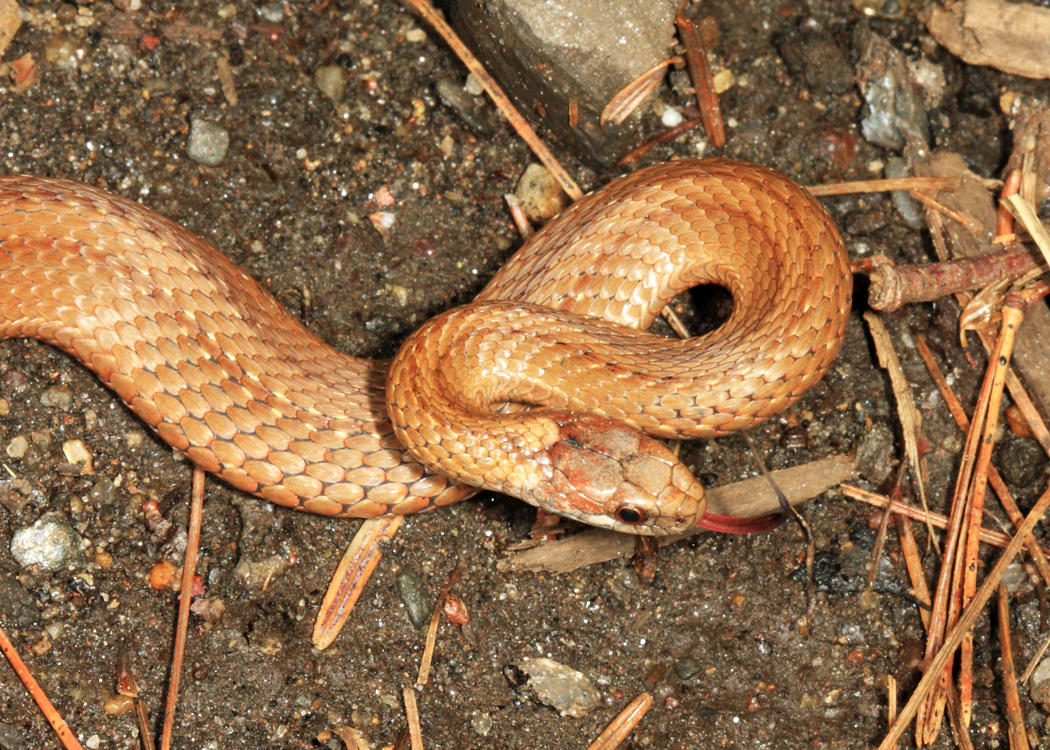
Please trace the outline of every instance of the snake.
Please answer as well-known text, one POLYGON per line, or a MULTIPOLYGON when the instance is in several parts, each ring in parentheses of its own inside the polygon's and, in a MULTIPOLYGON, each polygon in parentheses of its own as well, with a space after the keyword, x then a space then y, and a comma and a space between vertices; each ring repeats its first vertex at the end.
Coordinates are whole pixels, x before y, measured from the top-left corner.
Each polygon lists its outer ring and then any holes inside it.
POLYGON ((98 188, 56 178, 0 176, 0 338, 35 338, 65 351, 95 373, 156 435, 195 464, 238 489, 282 506, 330 516, 368 517, 421 512, 454 503, 485 487, 593 525, 637 534, 668 534, 698 525, 716 528, 720 519, 707 511, 703 487, 660 438, 710 438, 752 426, 791 405, 828 371, 842 344, 850 307, 851 279, 843 242, 830 216, 802 187, 769 168, 726 159, 682 159, 640 169, 580 199, 524 242, 471 303, 440 314, 409 336, 392 361, 349 356, 317 338, 263 287, 212 245, 151 209, 98 188), (685 289, 710 282, 729 289, 734 308, 722 326, 697 338, 675 339, 649 332, 657 314, 685 289))

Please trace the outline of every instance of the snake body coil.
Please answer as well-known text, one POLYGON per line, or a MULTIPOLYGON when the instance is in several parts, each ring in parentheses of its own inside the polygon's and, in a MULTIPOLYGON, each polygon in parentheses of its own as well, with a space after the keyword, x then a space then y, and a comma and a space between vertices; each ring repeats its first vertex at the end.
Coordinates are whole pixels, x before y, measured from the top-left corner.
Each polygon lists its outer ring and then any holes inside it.
POLYGON ((480 486, 498 489, 594 524, 643 533, 667 533, 696 522, 704 510, 703 490, 664 446, 634 430, 658 436, 713 436, 756 423, 791 404, 826 372, 841 344, 849 308, 850 280, 841 240, 827 215, 802 188, 770 170, 738 162, 682 160, 639 171, 578 202, 523 246, 478 297, 476 305, 450 311, 412 334, 387 374, 389 363, 344 356, 313 336, 261 287, 213 247, 147 208, 99 190, 66 181, 27 177, 0 177, 0 337, 34 337, 66 350, 98 374, 162 439, 232 485, 282 505, 329 515, 360 516, 416 512, 458 501, 480 486), (644 332, 661 308, 682 290, 709 281, 727 287, 734 297, 733 315, 719 330, 697 339, 671 341, 644 332))

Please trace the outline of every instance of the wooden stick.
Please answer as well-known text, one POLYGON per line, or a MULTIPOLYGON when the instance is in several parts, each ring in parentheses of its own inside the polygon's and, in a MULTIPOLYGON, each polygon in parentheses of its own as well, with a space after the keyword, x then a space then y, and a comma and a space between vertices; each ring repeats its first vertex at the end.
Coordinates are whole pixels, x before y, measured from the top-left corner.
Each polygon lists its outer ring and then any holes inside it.
POLYGON ((1005 712, 1008 723, 1008 733, 1010 750, 1029 750, 1029 746, 1023 713, 1021 708, 1013 657, 1010 633, 1009 596, 1005 585, 1000 582, 998 589, 998 622, 1003 686, 1005 695, 1005 712))
POLYGON ((890 191, 923 189, 932 190, 943 190, 955 188, 957 182, 956 178, 932 177, 903 177, 844 182, 806 186, 807 190, 816 197, 825 197, 846 194, 886 192, 890 191))
POLYGON ((312 637, 314 647, 322 651, 335 640, 382 556, 381 542, 391 539, 401 527, 404 516, 377 516, 363 521, 344 553, 330 582, 315 622, 312 637))
POLYGON ((198 554, 202 515, 205 475, 204 470, 194 466, 192 478, 190 515, 188 526, 186 547, 184 555, 177 622, 168 691, 166 700, 161 738, 161 750, 170 750, 172 734, 184 655, 190 610, 193 593, 193 580, 198 554))
POLYGON ((615 750, 630 734, 652 706, 653 702, 652 696, 646 691, 637 696, 614 718, 594 741, 589 745, 587 750, 615 750))
POLYGON ((1046 268, 1027 250, 1015 244, 1000 252, 976 257, 934 263, 897 265, 890 263, 883 263, 870 271, 869 306, 878 311, 895 311, 908 304, 935 300, 962 291, 980 289, 990 284, 1020 277, 1036 268, 1046 268))
MULTIPOLYGON (((995 443, 995 432, 999 422, 999 414, 1005 382, 1005 378, 1012 352, 1015 336, 1024 314, 1022 307, 1015 306, 1008 297, 1002 309, 1001 334, 990 360, 992 381, 985 423, 982 428, 980 448, 969 492, 969 514, 961 564, 963 573, 961 606, 965 607, 975 594, 979 548, 979 533, 987 487, 988 472, 995 443)), ((969 725, 972 708, 972 681, 973 635, 971 631, 963 639, 960 655, 960 694, 964 725, 969 725)))
POLYGON ((17 675, 67 750, 83 750, 82 746, 25 664, 4 630, 0 626, 0 649, 8 660, 17 675))
POLYGON ((963 633, 972 627, 995 591, 1005 571, 1013 561, 1028 536, 1050 506, 1050 486, 1036 502, 1008 546, 981 585, 969 605, 944 640, 944 644, 928 662, 924 675, 879 747, 879 750, 889 750, 901 737, 906 726, 916 714, 920 705, 951 659, 963 633))

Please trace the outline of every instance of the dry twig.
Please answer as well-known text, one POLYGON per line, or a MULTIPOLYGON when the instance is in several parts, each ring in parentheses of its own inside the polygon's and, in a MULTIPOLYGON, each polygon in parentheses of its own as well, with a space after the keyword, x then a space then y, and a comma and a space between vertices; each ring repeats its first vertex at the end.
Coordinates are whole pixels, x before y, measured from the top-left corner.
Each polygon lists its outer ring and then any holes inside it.
POLYGON ((382 556, 381 542, 391 539, 401 527, 404 516, 381 516, 363 521, 343 555, 331 580, 316 619, 312 637, 313 646, 319 650, 327 648, 336 638, 382 556))
POLYGON ((411 749, 414 750, 423 750, 422 736, 415 691, 412 687, 404 687, 402 691, 411 749))
POLYGON ((1012 246, 1002 252, 970 258, 926 264, 913 264, 897 265, 890 263, 881 264, 870 272, 869 305, 875 310, 892 312, 908 304, 936 300, 955 293, 982 288, 994 283, 1019 277, 1041 266, 1036 258, 1018 246, 1012 246))
POLYGON ((816 197, 826 197, 846 194, 883 192, 901 190, 943 190, 952 189, 957 181, 953 178, 931 177, 904 177, 902 178, 885 178, 843 182, 806 186, 807 190, 816 197))
MULTIPOLYGON (((915 406, 911 390, 903 371, 889 335, 879 316, 871 312, 863 314, 872 335, 880 365, 887 371, 897 405, 898 416, 905 445, 905 452, 913 474, 922 506, 925 510, 929 510, 926 493, 926 486, 928 482, 925 463, 919 452, 918 444, 921 431, 921 416, 915 406)), ((932 527, 929 527, 930 539, 934 539, 932 527)))
POLYGON ((416 682, 417 686, 421 687, 426 685, 429 679, 429 674, 434 651, 436 644, 436 639, 441 615, 446 601, 452 588, 466 569, 466 564, 460 561, 455 567, 441 587, 439 594, 432 611, 426 637, 424 650, 421 660, 416 682))
POLYGON ((615 750, 630 734, 652 706, 653 702, 652 696, 646 691, 637 696, 614 718, 594 741, 589 745, 587 750, 615 750))
POLYGON ((178 621, 176 629, 167 695, 160 743, 162 750, 170 749, 186 641, 186 636, 193 592, 193 581, 197 560, 201 527, 205 478, 204 470, 195 466, 192 473, 191 502, 179 597, 178 621))
POLYGON ((684 15, 681 8, 674 19, 685 50, 685 54, 701 117, 707 134, 715 148, 720 148, 725 144, 726 138, 718 97, 715 88, 708 58, 708 53, 699 30, 695 24, 684 15))
POLYGON ((55 708, 20 656, 4 630, 0 627, 0 649, 8 660, 17 675, 59 738, 66 750, 83 750, 82 746, 64 720, 55 708))
POLYGON ((674 63, 681 63, 680 58, 672 57, 659 63, 633 80, 611 98, 600 114, 599 123, 603 126, 607 124, 620 125, 648 97, 664 78, 668 66, 674 63))
MULTIPOLYGON (((957 620, 960 611, 971 598, 973 589, 966 589, 973 580, 965 570, 972 566, 976 572, 976 534, 979 529, 988 469, 1006 369, 1005 363, 1012 349, 1013 336, 1022 313, 1017 311, 1017 319, 1010 316, 1004 306, 1003 332, 990 359, 990 367, 983 382, 966 442, 952 500, 948 533, 934 598, 926 655, 928 661, 941 645, 943 633, 957 620)), ((931 743, 938 733, 951 677, 951 664, 945 668, 937 690, 931 692, 918 714, 916 731, 925 743, 931 743)), ((964 724, 968 725, 971 684, 972 634, 963 634, 960 671, 960 691, 964 724)))
MULTIPOLYGON (((991 358, 990 386, 985 420, 983 426, 973 422, 970 428, 981 427, 980 447, 967 496, 969 511, 966 523, 965 545, 959 558, 959 566, 963 573, 961 606, 965 607, 971 600, 976 589, 979 546, 978 532, 980 528, 992 451, 995 443, 995 431, 998 424, 1001 401, 1005 384, 1005 378, 1017 329, 1023 319, 1023 308, 1013 305, 1009 297, 1002 308, 1002 333, 991 358)), ((962 713, 965 725, 969 724, 972 701, 972 678, 973 636, 971 632, 963 638, 960 656, 960 696, 962 700, 962 713)))
POLYGON ((941 675, 945 667, 950 661, 964 633, 972 627, 995 591, 1006 569, 1013 561, 1028 535, 1050 507, 1050 488, 1048 488, 1035 503, 1015 536, 980 586, 973 599, 944 640, 944 644, 928 662, 923 676, 888 733, 879 746, 879 750, 890 750, 900 738, 906 726, 916 714, 917 710, 941 675))
MULTIPOLYGON (((959 429, 966 433, 969 429, 970 421, 935 360, 924 337, 920 334, 915 334, 916 348, 947 406, 959 429)), ((988 471, 988 481, 999 498, 1002 507, 1016 528, 1023 520, 1023 515, 1020 510, 995 466, 990 464, 988 471)), ((1025 546, 1045 583, 1050 587, 1050 563, 1043 551, 1033 538, 1025 546)))
POLYGON ((1000 659, 1005 697, 1005 712, 1008 723, 1008 734, 1010 750, 1030 750, 1019 695, 1013 657, 1010 633, 1009 596, 1005 585, 1000 582, 998 589, 998 630, 1000 646, 1000 659))
MULTIPOLYGON (((943 515, 932 511, 927 511, 899 500, 892 499, 884 495, 868 491, 854 485, 842 484, 839 489, 845 497, 863 502, 881 509, 888 509, 893 513, 902 517, 921 522, 939 529, 946 529, 949 520, 943 515)), ((1008 545, 1011 537, 1003 532, 983 527, 980 532, 980 540, 984 543, 1003 548, 1008 545)), ((1050 549, 1035 545, 1042 555, 1050 555, 1050 549)))

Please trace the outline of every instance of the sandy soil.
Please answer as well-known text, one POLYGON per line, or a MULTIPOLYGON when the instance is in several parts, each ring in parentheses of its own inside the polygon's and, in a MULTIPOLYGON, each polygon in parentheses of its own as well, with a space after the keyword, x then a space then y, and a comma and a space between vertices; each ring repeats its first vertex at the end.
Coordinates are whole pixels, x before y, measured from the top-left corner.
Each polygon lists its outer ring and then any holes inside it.
MULTIPOLYGON (((791 525, 757 537, 706 536, 661 550, 652 582, 640 580, 628 560, 561 574, 500 574, 495 564, 529 529, 533 513, 518 502, 489 495, 406 522, 336 645, 321 654, 310 649, 311 625, 329 576, 357 524, 279 510, 210 481, 200 567, 207 596, 222 600, 226 613, 214 627, 193 620, 175 736, 178 748, 318 747, 322 730, 352 724, 381 746, 393 744, 404 724, 400 689, 413 682, 424 632, 411 624, 396 581, 405 573, 421 580, 427 605, 458 561, 467 567, 455 590, 470 611, 470 624, 442 627, 431 683, 418 697, 427 748, 584 747, 632 696, 649 689, 657 701, 628 747, 861 747, 878 741, 886 724, 886 674, 906 689, 916 682, 923 635, 893 538, 876 577, 872 607, 859 600, 874 534, 870 512, 830 493, 806 506, 816 539, 818 592, 812 620, 807 622, 799 534, 791 525), (565 717, 518 694, 504 675, 507 664, 543 654, 589 675, 603 704, 582 719, 565 717), (274 557, 297 560, 264 589, 246 586, 232 571, 236 563, 274 557)), ((422 319, 472 296, 518 242, 501 200, 530 158, 509 130, 479 137, 435 96, 435 80, 465 73, 440 42, 391 0, 266 6, 273 21, 249 3, 155 3, 131 16, 107 4, 38 3, 4 59, 33 53, 43 77, 23 94, 0 85, 0 170, 71 177, 141 200, 223 248, 336 347, 361 356, 387 356, 422 319), (202 167, 185 156, 189 121, 200 116, 230 130, 230 152, 219 167, 202 167), (314 70, 329 63, 344 67, 349 87, 338 107, 314 85, 314 70), (382 187, 394 195, 396 222, 385 241, 367 219, 382 187), (229 105, 215 76, 219 57, 229 58, 240 102, 229 105)), ((151 497, 176 525, 185 521, 190 471, 76 361, 33 341, 0 345, 0 446, 22 435, 30 446, 22 458, 2 457, 0 539, 52 512, 84 538, 83 555, 66 569, 47 575, 18 567, 5 547, 0 556, 0 619, 71 726, 89 748, 138 748, 132 715, 108 716, 120 650, 128 655, 156 717, 166 684, 176 596, 149 588, 147 576, 168 545, 145 526, 139 505, 151 497), (61 449, 66 440, 82 440, 93 454, 93 474, 68 465, 61 449)), ((716 54, 749 84, 729 90, 721 104, 730 119, 727 155, 769 164, 805 183, 869 177, 869 165, 887 155, 859 138, 860 97, 839 66, 853 61, 852 30, 863 18, 847 1, 792 4, 756 0, 712 10, 723 33, 716 54), (815 43, 838 54, 793 68, 784 58, 815 43)), ((753 439, 773 469, 865 446, 873 451, 867 478, 883 482, 897 465, 893 403, 857 317, 832 373, 788 413, 754 431, 753 439)), ((956 62, 929 42, 913 15, 869 21, 898 46, 942 64, 952 88, 935 121, 938 145, 961 150, 976 171, 994 176, 1008 144, 996 98, 1003 87, 1029 85, 956 62)), ((935 506, 943 505, 960 440, 908 343, 909 330, 925 330, 966 396, 977 377, 957 348, 953 303, 921 305, 889 319, 926 423, 935 506)), ((903 260, 928 259, 925 235, 902 226, 888 198, 871 196, 827 200, 855 258, 882 252, 903 260)), ((54 737, 8 668, 0 669, 0 748, 55 747, 54 737)), ((978 748, 1004 742, 994 644, 985 619, 978 629, 979 678, 973 736, 978 748)), ((758 469, 741 437, 689 448, 688 463, 712 486, 755 475, 758 469)), ((1041 484, 1045 462, 1024 438, 1006 437, 1007 453, 1031 456, 1010 477, 1024 506, 1041 484)), ((1024 587, 1015 603, 1016 648, 1026 660, 1039 633, 1036 593, 1024 587)), ((653 160, 703 153, 703 135, 695 131, 654 152, 653 160)), ((564 157, 569 168, 591 186, 608 179, 564 157)), ((1045 714, 1028 707, 1029 725, 1045 732, 1045 714)))

